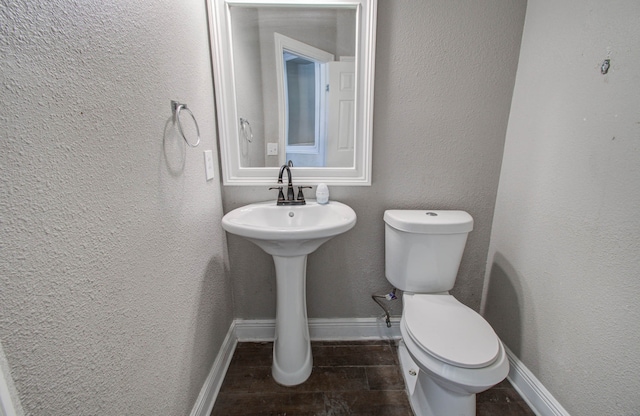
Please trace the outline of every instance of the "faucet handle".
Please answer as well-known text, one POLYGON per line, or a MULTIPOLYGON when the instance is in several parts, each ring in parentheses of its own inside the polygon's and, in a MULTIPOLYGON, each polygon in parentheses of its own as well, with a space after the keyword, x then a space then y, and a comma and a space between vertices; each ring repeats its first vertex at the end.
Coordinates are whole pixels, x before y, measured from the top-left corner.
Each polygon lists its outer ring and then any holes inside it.
POLYGON ((298 191, 297 200, 304 201, 305 199, 302 189, 306 188, 310 189, 313 187, 309 186, 298 186, 298 191))
POLYGON ((283 186, 280 186, 276 187, 270 187, 269 190, 273 190, 275 189, 279 190, 278 197, 278 202, 284 201, 285 200, 283 190, 283 186))

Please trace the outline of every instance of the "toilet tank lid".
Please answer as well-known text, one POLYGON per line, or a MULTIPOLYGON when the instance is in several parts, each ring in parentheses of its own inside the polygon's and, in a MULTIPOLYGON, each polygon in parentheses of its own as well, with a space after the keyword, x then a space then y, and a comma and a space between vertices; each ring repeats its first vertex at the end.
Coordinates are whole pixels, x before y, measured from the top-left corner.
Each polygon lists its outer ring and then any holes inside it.
POLYGON ((445 234, 469 233, 473 228, 473 218, 467 212, 459 210, 387 210, 384 214, 384 221, 390 226, 401 231, 417 233, 445 234))

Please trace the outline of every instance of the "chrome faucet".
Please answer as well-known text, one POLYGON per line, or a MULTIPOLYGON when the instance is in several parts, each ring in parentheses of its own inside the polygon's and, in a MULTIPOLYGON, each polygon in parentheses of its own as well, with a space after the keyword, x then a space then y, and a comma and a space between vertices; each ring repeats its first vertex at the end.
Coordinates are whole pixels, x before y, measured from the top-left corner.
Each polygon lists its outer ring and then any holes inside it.
POLYGON ((296 199, 292 183, 292 176, 289 164, 285 164, 281 166, 278 176, 278 184, 281 186, 275 187, 271 187, 268 189, 277 189, 279 190, 277 202, 277 205, 305 205, 306 203, 302 189, 305 188, 312 188, 309 186, 298 186, 298 194, 296 199), (283 191, 283 176, 285 169, 288 175, 287 194, 286 200, 283 191))

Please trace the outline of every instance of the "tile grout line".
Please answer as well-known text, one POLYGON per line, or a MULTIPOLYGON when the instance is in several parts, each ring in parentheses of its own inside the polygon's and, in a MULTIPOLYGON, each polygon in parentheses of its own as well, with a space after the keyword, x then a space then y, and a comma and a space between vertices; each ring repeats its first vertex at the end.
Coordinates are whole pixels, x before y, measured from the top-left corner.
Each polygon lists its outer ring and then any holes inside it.
POLYGON ((362 366, 363 371, 366 384, 366 389, 367 391, 371 391, 371 386, 369 380, 369 374, 367 370, 367 367, 372 367, 370 366, 362 366))

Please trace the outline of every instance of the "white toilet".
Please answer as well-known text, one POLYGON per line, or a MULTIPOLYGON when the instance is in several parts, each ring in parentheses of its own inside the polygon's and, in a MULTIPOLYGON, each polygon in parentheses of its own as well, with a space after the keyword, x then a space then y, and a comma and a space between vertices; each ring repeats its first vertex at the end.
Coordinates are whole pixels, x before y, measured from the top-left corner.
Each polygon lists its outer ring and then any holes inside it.
POLYGON ((448 293, 454 285, 468 234, 473 229, 473 218, 464 211, 387 210, 384 214, 385 227, 386 277, 396 288, 403 290, 403 312, 400 326, 402 337, 399 347, 399 356, 412 408, 416 416, 474 416, 476 406, 475 395, 501 382, 508 374, 509 364, 502 344, 490 325, 477 313, 461 303, 448 293))

